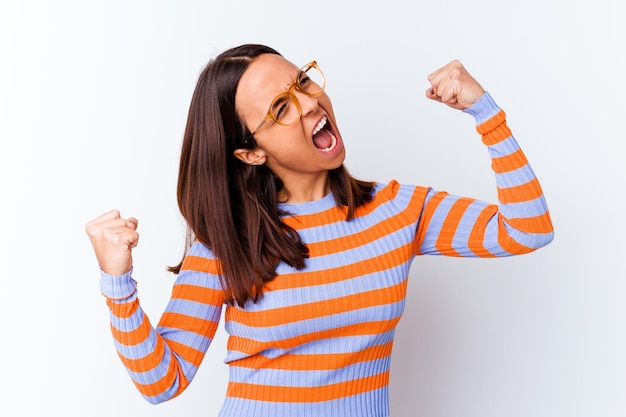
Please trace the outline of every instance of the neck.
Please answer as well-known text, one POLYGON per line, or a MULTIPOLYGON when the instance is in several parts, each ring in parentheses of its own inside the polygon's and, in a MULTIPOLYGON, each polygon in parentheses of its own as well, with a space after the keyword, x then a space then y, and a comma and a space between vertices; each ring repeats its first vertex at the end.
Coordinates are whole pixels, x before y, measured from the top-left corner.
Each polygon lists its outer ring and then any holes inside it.
POLYGON ((302 178, 282 179, 287 191, 279 193, 279 201, 289 203, 298 203, 314 201, 318 200, 326 196, 330 191, 330 186, 328 182, 328 172, 326 171, 315 177, 302 178))

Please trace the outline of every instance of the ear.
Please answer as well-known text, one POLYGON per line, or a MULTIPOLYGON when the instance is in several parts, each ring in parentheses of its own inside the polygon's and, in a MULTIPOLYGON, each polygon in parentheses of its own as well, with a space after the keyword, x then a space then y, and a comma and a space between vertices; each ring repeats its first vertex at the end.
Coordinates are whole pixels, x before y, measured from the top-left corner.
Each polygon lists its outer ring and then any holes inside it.
POLYGON ((253 149, 247 149, 243 148, 235 150, 233 153, 234 156, 243 162, 249 165, 263 165, 266 160, 266 156, 265 152, 261 149, 257 147, 253 149))

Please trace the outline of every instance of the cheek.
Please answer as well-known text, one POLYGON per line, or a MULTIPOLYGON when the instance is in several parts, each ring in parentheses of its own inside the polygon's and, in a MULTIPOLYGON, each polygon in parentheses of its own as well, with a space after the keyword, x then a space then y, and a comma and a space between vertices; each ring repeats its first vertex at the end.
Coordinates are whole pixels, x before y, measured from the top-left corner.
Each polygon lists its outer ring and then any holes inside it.
POLYGON ((259 140, 258 145, 271 155, 278 159, 290 155, 296 155, 301 154, 304 148, 307 147, 309 142, 303 133, 302 128, 298 123, 296 125, 288 127, 282 127, 280 134, 275 134, 269 136, 261 142, 259 140))
POLYGON ((328 111, 332 111, 332 103, 328 95, 325 92, 321 94, 323 95, 318 96, 318 103, 328 111))
POLYGON ((328 113, 332 120, 336 127, 336 120, 332 103, 330 99, 326 94, 327 93, 323 93, 320 97, 319 95, 318 101, 319 105, 328 113))

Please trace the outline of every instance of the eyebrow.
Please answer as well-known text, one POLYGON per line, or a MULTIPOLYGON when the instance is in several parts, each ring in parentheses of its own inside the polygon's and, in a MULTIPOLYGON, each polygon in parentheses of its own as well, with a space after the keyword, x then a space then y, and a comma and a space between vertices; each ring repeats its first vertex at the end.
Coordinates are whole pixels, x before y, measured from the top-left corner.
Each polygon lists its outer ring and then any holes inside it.
POLYGON ((284 87, 285 91, 289 91, 292 85, 296 84, 300 77, 304 72, 299 69, 297 69, 296 75, 294 79, 286 84, 285 85, 284 87))

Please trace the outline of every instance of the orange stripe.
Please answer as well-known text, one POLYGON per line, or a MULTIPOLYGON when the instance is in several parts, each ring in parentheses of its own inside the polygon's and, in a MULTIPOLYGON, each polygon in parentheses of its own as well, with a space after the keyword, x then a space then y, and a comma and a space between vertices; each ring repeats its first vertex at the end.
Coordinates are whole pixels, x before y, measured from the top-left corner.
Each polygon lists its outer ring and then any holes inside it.
POLYGON ((544 194, 543 193, 538 181, 536 177, 534 179, 524 184, 512 187, 502 188, 498 188, 498 200, 504 204, 517 203, 531 201, 540 197, 544 194))
POLYGON ((525 233, 536 233, 540 234, 549 233, 553 231, 553 229, 549 213, 547 212, 538 216, 526 218, 517 218, 507 219, 507 223, 516 229, 521 231, 525 233))
POLYGON ((452 242, 455 236, 459 224, 467 208, 474 200, 467 198, 461 198, 455 202, 450 209, 443 223, 436 242, 435 247, 442 254, 453 256, 461 256, 452 246, 452 242))
POLYGON ((305 287, 339 282, 370 273, 382 271, 392 268, 405 262, 411 257, 412 243, 407 245, 396 248, 391 251, 384 254, 361 261, 339 267, 331 268, 319 271, 300 271, 294 274, 284 274, 280 275, 281 279, 276 279, 266 284, 266 290, 270 291, 294 288, 307 288, 305 287))
POLYGON ((503 123, 496 127, 492 130, 482 135, 482 142, 486 145, 494 145, 499 143, 507 139, 512 136, 512 133, 508 126, 504 123, 503 123))
POLYGON ((112 299, 107 298, 106 301, 107 306, 109 307, 113 315, 116 317, 125 319, 131 317, 137 310, 139 303, 137 299, 130 302, 120 303, 116 302, 112 299))
MULTIPOLYGON (((302 228, 318 227, 320 223, 320 215, 324 218, 326 224, 345 221, 346 214, 343 207, 340 208, 335 206, 321 213, 291 216, 284 219, 285 224, 297 229, 302 228)), ((397 181, 392 181, 385 187, 377 192, 382 196, 388 196, 388 198, 382 198, 379 200, 373 200, 378 204, 368 204, 358 207, 355 211, 355 217, 364 216, 369 214, 390 198, 394 198, 400 187, 397 181)))
POLYGON ((378 223, 374 226, 355 234, 348 235, 334 239, 313 243, 306 243, 309 250, 310 257, 322 256, 364 246, 378 239, 403 228, 415 221, 414 217, 403 215, 404 212, 413 213, 419 213, 419 200, 413 200, 409 206, 402 212, 395 216, 386 219, 378 223))
MULTIPOLYGON (((384 188, 377 193, 377 204, 367 204, 356 208, 355 213, 355 218, 369 215, 379 207, 395 199, 401 187, 401 186, 397 181, 393 180, 384 188), (378 196, 380 196, 380 200, 378 200, 378 196)), ((431 187, 415 186, 409 202, 409 207, 421 206, 422 203, 430 190, 431 187)), ((411 214, 411 209, 407 208, 403 212, 407 211, 411 214)))
POLYGON ((312 227, 319 226, 320 216, 324 218, 326 224, 330 224, 345 221, 346 214, 341 207, 334 206, 322 212, 308 215, 302 215, 290 216, 283 219, 286 224, 296 229, 308 228, 312 227))
POLYGON ((388 357, 391 353, 393 341, 390 341, 384 344, 370 347, 358 352, 353 353, 319 354, 286 354, 276 358, 269 358, 260 354, 252 356, 236 361, 236 366, 254 369, 258 369, 301 370, 332 370, 341 368, 350 364, 369 361, 388 357))
POLYGON ((154 350, 144 357, 137 359, 131 359, 127 358, 118 352, 122 362, 126 368, 133 372, 146 372, 155 368, 160 362, 165 352, 165 344, 162 338, 158 336, 157 343, 154 350))
POLYGON ((505 122, 506 118, 506 113, 501 109, 498 113, 486 121, 476 126, 477 132, 482 135, 486 133, 491 131, 501 124, 505 122))
POLYGON ((371 203, 360 206, 355 209, 355 218, 358 217, 366 216, 370 214, 383 204, 385 204, 387 201, 395 199, 399 190, 400 190, 401 186, 396 180, 392 180, 383 188, 378 191, 377 196, 380 196, 380 199, 373 200, 371 203))
POLYGON ((172 340, 168 340, 167 343, 174 352, 188 362, 194 365, 194 366, 199 367, 201 363, 204 356, 204 353, 194 348, 177 342, 172 340))
POLYGON ((482 137, 482 141, 487 145, 492 145, 505 139, 511 135, 510 131, 506 125, 506 114, 501 109, 499 112, 488 120, 476 126, 476 130, 482 137))
POLYGON ((145 396, 155 396, 160 394, 169 389, 174 382, 177 375, 179 379, 179 387, 177 391, 174 395, 174 397, 180 394, 185 389, 188 384, 188 380, 180 370, 176 361, 172 358, 169 367, 165 376, 159 380, 151 384, 142 384, 136 381, 133 381, 138 390, 145 396))
POLYGON ((497 173, 504 173, 516 170, 528 164, 528 162, 523 152, 519 148, 518 150, 508 155, 502 157, 498 157, 492 158, 492 169, 497 173))
POLYGON ((166 310, 163 314, 159 323, 159 326, 174 328, 194 333, 206 337, 211 334, 212 334, 218 323, 212 321, 173 312, 167 312, 166 310))
POLYGON ((142 322, 135 330, 127 332, 117 329, 111 324, 111 329, 113 336, 117 342, 125 345, 130 346, 136 345, 146 340, 149 335, 151 330, 151 326, 147 316, 144 316, 142 322))
POLYGON ((480 257, 496 257, 484 247, 484 242, 486 227, 492 217, 498 214, 498 207, 495 205, 487 205, 482 211, 477 218, 475 224, 474 224, 468 240, 468 245, 471 251, 476 255, 480 257))
POLYGON ((220 306, 224 300, 224 292, 221 290, 187 284, 176 284, 172 291, 172 298, 178 299, 182 299, 216 306, 220 306))
MULTIPOLYGON (((320 214, 323 218, 325 224, 345 221, 345 215, 344 208, 333 207, 321 213, 291 216, 284 219, 286 224, 297 229, 316 227, 320 225, 320 214)), ((382 205, 395 198, 401 186, 396 180, 389 182, 383 189, 379 190, 377 194, 378 198, 371 203, 356 207, 354 217, 356 218, 366 216, 370 214, 382 205)), ((411 198, 411 205, 419 204, 423 200, 429 189, 426 187, 416 187, 414 194, 411 198)))
POLYGON ((184 258, 183 264, 181 266, 181 270, 191 270, 210 273, 216 275, 219 273, 219 263, 216 259, 212 259, 201 257, 189 255, 184 258))
MULTIPOLYGON (((154 351, 145 357, 138 359, 129 359, 120 354, 119 355, 123 363, 130 371, 139 373, 149 371, 154 369, 160 364, 165 352, 165 343, 163 338, 159 337, 154 351)), ((188 346, 169 340, 167 343, 172 351, 198 368, 203 358, 203 353, 188 346)), ((176 361, 176 357, 172 357, 172 361, 176 361)))
POLYGON ((276 341, 262 342, 237 336, 229 336, 227 343, 227 349, 230 351, 235 351, 253 355, 266 349, 276 348, 283 349, 291 348, 315 340, 319 340, 340 337, 370 335, 379 334, 393 329, 401 318, 397 317, 392 319, 379 321, 359 323, 310 333, 276 341))
POLYGON ((237 310, 229 317, 229 321, 259 328, 282 325, 341 313, 354 311, 369 307, 395 303, 403 298, 406 292, 406 279, 400 283, 389 287, 349 295, 338 298, 333 298, 311 303, 277 308, 271 311, 253 311, 237 310))
POLYGON ((535 250, 534 248, 530 248, 520 244, 507 234, 506 228, 504 222, 504 218, 501 216, 498 217, 499 225, 498 242, 501 247, 508 252, 515 254, 522 254, 531 252, 535 250))
POLYGON ((305 387, 273 386, 231 382, 228 386, 227 396, 261 401, 282 402, 313 402, 326 401, 351 396, 378 389, 388 385, 389 377, 389 370, 383 373, 356 379, 344 382, 314 387, 305 387))

